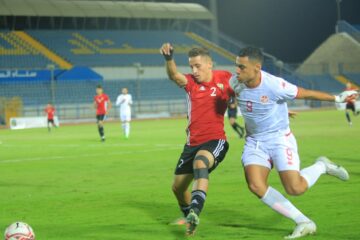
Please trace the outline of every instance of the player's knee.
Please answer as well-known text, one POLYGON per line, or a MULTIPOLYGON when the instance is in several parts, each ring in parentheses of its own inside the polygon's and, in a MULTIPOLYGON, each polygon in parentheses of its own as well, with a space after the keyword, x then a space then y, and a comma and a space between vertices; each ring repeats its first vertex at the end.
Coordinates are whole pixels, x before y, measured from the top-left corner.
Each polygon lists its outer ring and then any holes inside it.
POLYGON ((174 194, 178 194, 182 192, 184 190, 180 190, 182 189, 177 185, 175 183, 171 185, 173 186, 171 187, 174 194))
POLYGON ((267 185, 263 183, 257 182, 250 182, 249 184, 248 182, 248 187, 250 191, 259 197, 263 197, 265 194, 267 189, 267 185))
POLYGON ((178 194, 178 187, 174 184, 172 184, 171 189, 172 187, 172 192, 176 194, 177 192, 178 194))
POLYGON ((292 184, 293 185, 289 185, 285 186, 285 190, 287 194, 294 196, 298 196, 303 194, 306 190, 306 188, 301 186, 300 184, 296 185, 292 184))
POLYGON ((208 158, 206 156, 202 155, 198 155, 194 158, 194 162, 193 167, 195 169, 207 168, 210 168, 210 162, 208 158))

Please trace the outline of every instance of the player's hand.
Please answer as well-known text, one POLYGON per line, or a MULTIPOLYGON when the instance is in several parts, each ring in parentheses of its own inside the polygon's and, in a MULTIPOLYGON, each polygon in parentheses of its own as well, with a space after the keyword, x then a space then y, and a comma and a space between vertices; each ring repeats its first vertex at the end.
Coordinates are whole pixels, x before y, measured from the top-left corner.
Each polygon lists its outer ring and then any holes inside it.
POLYGON ((345 91, 339 94, 340 95, 335 95, 335 102, 337 103, 341 103, 349 101, 352 101, 356 99, 359 95, 357 91, 352 90, 350 91, 345 91))
POLYGON ((296 117, 298 113, 293 111, 288 111, 288 116, 291 118, 295 118, 296 117))
POLYGON ((170 43, 164 43, 160 49, 160 52, 164 57, 166 61, 169 61, 173 59, 174 48, 173 47, 170 43))

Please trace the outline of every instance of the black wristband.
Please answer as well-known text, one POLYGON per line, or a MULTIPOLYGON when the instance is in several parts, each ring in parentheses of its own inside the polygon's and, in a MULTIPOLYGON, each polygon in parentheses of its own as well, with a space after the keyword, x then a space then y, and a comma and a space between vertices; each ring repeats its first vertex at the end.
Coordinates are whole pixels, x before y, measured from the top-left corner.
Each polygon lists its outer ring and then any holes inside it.
POLYGON ((171 61, 173 59, 173 55, 174 51, 172 47, 170 50, 170 54, 164 54, 163 52, 163 55, 166 61, 171 61))

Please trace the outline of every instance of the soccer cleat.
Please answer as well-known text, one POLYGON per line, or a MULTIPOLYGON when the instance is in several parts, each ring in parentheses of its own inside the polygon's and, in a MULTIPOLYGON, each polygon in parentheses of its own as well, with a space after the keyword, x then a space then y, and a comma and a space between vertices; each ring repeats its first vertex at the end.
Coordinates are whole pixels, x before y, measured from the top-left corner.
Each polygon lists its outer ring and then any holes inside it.
POLYGON ((188 236, 193 236, 195 233, 196 228, 200 221, 200 220, 197 214, 191 209, 187 217, 186 218, 187 227, 186 234, 188 236))
POLYGON ((294 230, 292 234, 289 235, 284 237, 284 239, 294 239, 309 235, 312 235, 316 233, 316 225, 315 223, 311 221, 312 222, 306 222, 297 224, 297 225, 294 230))
POLYGON ((345 181, 349 180, 349 175, 347 171, 344 167, 338 165, 329 160, 327 157, 322 156, 318 158, 317 158, 316 162, 323 162, 326 167, 326 173, 329 175, 334 176, 340 179, 341 180, 345 181))
POLYGON ((184 217, 180 217, 182 218, 179 218, 168 224, 170 225, 177 226, 186 225, 186 218, 184 217))
POLYGON ((103 137, 102 139, 101 137, 101 142, 105 142, 105 137, 103 137))

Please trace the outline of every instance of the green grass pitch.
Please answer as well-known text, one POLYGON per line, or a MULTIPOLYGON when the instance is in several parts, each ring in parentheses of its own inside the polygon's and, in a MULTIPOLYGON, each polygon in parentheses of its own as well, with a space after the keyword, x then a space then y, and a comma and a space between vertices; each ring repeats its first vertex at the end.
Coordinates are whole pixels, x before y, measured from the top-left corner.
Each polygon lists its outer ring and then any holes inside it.
MULTIPOLYGON (((184 227, 169 226, 168 222, 180 216, 176 202, 170 189, 174 168, 185 140, 186 119, 136 121, 132 123, 131 137, 128 141, 123 139, 119 122, 106 123, 105 128, 107 140, 104 144, 100 142, 95 124, 63 126, 49 134, 46 129, 16 130, 18 131, 0 130, 0 231, 13 222, 19 220, 29 223, 34 229, 38 239, 42 240, 127 239, 184 239, 184 227)), ((297 139, 303 167, 308 166, 318 155, 326 155, 347 168, 350 174, 350 182, 343 182, 328 176, 322 176, 316 185, 301 197, 288 197, 294 204, 317 223, 319 233, 307 239, 360 239, 360 118, 353 118, 354 126, 348 127, 343 111, 321 111, 319 112, 302 112, 291 123, 292 129, 297 139)), ((291 232, 294 226, 292 222, 274 212, 263 204, 247 189, 240 160, 244 141, 237 138, 226 121, 226 131, 229 139, 230 149, 225 160, 211 176, 208 196, 195 239, 279 239, 291 232)), ((270 177, 270 184, 284 193, 276 172, 274 170, 270 177)))

